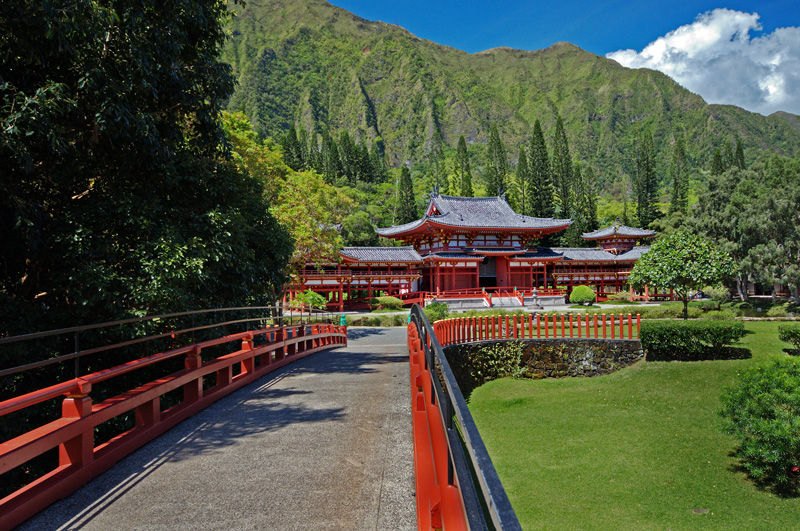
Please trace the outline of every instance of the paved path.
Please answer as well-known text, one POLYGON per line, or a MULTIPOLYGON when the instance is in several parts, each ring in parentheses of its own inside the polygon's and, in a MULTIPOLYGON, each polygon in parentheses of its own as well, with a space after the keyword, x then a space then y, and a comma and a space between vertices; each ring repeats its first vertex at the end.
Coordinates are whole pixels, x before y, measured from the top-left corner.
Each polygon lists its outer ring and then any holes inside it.
POLYGON ((274 372, 223 399, 131 455, 73 495, 57 503, 24 524, 19 529, 154 530, 199 529, 230 530, 416 530, 408 362, 405 328, 350 328, 348 347, 316 354, 274 372))

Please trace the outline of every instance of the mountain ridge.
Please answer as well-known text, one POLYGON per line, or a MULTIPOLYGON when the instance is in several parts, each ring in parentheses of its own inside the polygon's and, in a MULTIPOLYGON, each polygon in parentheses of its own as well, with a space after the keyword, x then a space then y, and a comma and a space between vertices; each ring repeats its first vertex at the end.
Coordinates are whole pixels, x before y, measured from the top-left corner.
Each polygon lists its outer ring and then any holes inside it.
POLYGON ((740 136, 750 161, 764 151, 793 155, 800 149, 800 121, 786 113, 765 117, 734 106, 709 104, 659 71, 627 68, 614 61, 581 49, 572 43, 560 42, 541 50, 520 50, 501 46, 473 54, 417 37, 400 26, 364 19, 322 0, 251 0, 230 23, 232 37, 223 48, 223 59, 231 64, 239 83, 228 107, 245 112, 262 135, 278 137, 293 124, 311 130, 347 131, 360 140, 382 143, 391 166, 423 162, 433 134, 439 131, 451 149, 463 133, 474 155, 480 160, 492 122, 497 123, 510 159, 515 160, 521 143, 526 142, 537 117, 550 140, 557 114, 561 114, 575 158, 596 167, 606 188, 631 172, 632 149, 638 132, 649 127, 656 143, 658 167, 664 181, 675 136, 684 136, 696 172, 709 166, 712 152, 740 136))

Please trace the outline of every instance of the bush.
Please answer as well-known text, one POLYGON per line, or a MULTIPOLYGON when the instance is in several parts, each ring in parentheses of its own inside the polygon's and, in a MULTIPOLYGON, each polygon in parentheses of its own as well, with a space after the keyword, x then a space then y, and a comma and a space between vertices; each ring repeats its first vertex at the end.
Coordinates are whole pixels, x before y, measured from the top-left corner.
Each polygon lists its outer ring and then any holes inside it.
POLYGON ((723 409, 719 412, 726 420, 723 430, 736 437, 739 443, 737 453, 744 467, 753 479, 763 486, 770 487, 783 495, 796 495, 798 491, 798 479, 800 463, 800 363, 790 358, 778 358, 766 367, 753 367, 742 373, 737 384, 727 388, 722 396, 723 409))
POLYGON ((570 304, 584 304, 591 305, 596 301, 596 296, 593 290, 589 287, 584 285, 574 287, 569 297, 570 304))
POLYGON ((731 298, 730 291, 727 287, 723 286, 707 286, 701 290, 705 295, 714 301, 721 303, 728 302, 731 298))
POLYGON ((521 375, 523 371, 522 363, 523 343, 516 341, 512 342, 501 342, 471 350, 468 356, 468 364, 471 376, 479 385, 488 381, 508 376, 517 377, 521 375))
POLYGON ((780 325, 778 329, 779 331, 779 339, 784 342, 790 343, 796 348, 794 349, 800 350, 800 325, 792 324, 794 325, 780 325))
POLYGON ((736 314, 731 310, 713 310, 705 312, 701 317, 704 319, 715 320, 728 320, 732 321, 735 320, 736 314))
POLYGON ((632 293, 625 291, 615 293, 609 294, 607 298, 612 301, 629 302, 633 301, 632 293))
POLYGON ((722 349, 735 343, 745 335, 744 325, 737 321, 707 320, 696 321, 642 321, 639 335, 642 347, 647 352, 647 359, 652 361, 695 360, 717 357, 722 349))
POLYGON ((780 305, 776 305, 772 307, 767 311, 766 316, 769 317, 787 317, 789 312, 788 313, 787 304, 780 305))
POLYGON ((423 310, 426 316, 431 323, 433 323, 436 321, 446 319, 449 315, 449 308, 446 303, 437 302, 426 305, 423 310))
POLYGON ((369 303, 373 308, 380 309, 398 310, 402 310, 403 306, 403 301, 397 297, 387 296, 382 296, 371 299, 369 303))

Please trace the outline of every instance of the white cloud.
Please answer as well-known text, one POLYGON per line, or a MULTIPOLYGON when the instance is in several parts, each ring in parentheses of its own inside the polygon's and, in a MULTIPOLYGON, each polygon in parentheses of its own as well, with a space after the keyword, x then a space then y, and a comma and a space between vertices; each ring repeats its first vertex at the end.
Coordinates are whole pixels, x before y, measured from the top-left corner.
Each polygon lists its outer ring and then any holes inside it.
POLYGON ((732 104, 766 115, 779 110, 800 114, 800 27, 781 28, 760 37, 752 37, 749 32, 761 30, 759 15, 726 9, 716 9, 697 17, 694 23, 677 28, 649 44, 640 52, 633 50, 619 50, 606 56, 630 68, 649 68, 663 72, 688 89, 699 94, 710 103, 732 104))

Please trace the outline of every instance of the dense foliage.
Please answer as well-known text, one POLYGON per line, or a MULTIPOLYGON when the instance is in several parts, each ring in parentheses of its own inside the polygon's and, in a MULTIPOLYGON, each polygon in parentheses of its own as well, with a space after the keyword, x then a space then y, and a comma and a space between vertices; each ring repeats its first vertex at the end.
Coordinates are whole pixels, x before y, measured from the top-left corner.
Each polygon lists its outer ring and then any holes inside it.
POLYGON ((145 3, 129 1, 95 2, 3 2, 0 6, 0 121, 2 128, 0 187, 0 320, 6 333, 106 320, 127 315, 260 301, 284 282, 283 267, 292 249, 286 234, 270 215, 260 181, 238 171, 225 157, 226 144, 219 120, 220 112, 234 85, 229 66, 218 61, 219 50, 225 40, 226 1, 215 0, 145 3))
POLYGON ((724 430, 737 438, 739 445, 737 452, 745 469, 758 483, 773 488, 782 495, 797 495, 800 475, 800 366, 794 358, 776 358, 770 363, 750 368, 742 372, 736 384, 727 388, 722 397, 723 408, 720 413, 725 419, 724 430))
POLYGON ((699 195, 699 200, 687 225, 694 231, 714 240, 718 246, 730 254, 736 262, 735 279, 738 292, 742 300, 747 299, 746 286, 749 279, 770 289, 777 281, 788 287, 796 303, 800 303, 800 159, 775 156, 755 164, 744 170, 739 167, 740 162, 732 161, 728 169, 709 179, 707 190, 699 195))
POLYGON ((684 303, 684 318, 688 318, 688 302, 691 295, 707 284, 715 284, 732 276, 734 271, 734 263, 730 256, 707 239, 690 233, 678 231, 663 237, 653 244, 652 248, 637 261, 629 277, 629 282, 636 287, 647 285, 673 289, 678 299, 684 303))
POLYGON ((640 327, 639 337, 643 348, 647 353, 647 360, 654 361, 690 360, 705 359, 715 359, 723 355, 723 349, 732 345, 744 336, 745 330, 742 322, 731 320, 718 320, 713 319, 692 321, 648 320, 643 321, 640 327))

